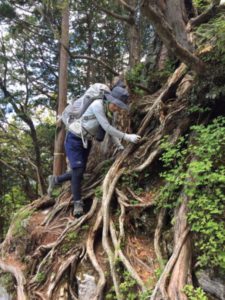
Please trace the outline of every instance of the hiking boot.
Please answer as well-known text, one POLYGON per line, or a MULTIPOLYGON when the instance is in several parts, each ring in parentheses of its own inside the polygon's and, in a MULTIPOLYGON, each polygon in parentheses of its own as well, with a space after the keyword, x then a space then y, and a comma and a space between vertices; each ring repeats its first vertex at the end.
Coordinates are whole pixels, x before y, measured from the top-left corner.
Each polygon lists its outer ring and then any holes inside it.
POLYGON ((50 198, 53 190, 53 189, 57 183, 56 182, 56 176, 52 175, 48 176, 48 184, 49 184, 48 186, 47 193, 50 198))
POLYGON ((78 217, 80 217, 84 214, 83 205, 84 207, 83 200, 77 200, 79 201, 74 201, 74 208, 73 213, 74 217, 80 218, 78 217))

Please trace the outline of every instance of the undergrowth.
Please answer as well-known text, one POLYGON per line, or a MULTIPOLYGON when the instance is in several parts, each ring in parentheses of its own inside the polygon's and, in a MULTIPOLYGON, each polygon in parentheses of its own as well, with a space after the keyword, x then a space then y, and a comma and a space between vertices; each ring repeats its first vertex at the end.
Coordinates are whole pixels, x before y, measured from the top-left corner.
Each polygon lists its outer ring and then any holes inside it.
POLYGON ((198 264, 202 267, 216 267, 225 272, 225 217, 224 213, 225 203, 225 160, 224 156, 225 144, 225 117, 219 117, 207 126, 201 125, 191 127, 192 133, 191 137, 188 142, 188 137, 182 137, 176 145, 173 145, 169 142, 165 140, 162 144, 164 151, 162 158, 165 170, 161 175, 165 180, 165 184, 160 193, 157 203, 158 207, 165 207, 171 210, 179 205, 182 198, 181 195, 186 195, 188 198, 188 220, 192 232, 195 233, 195 244, 198 254, 198 264))

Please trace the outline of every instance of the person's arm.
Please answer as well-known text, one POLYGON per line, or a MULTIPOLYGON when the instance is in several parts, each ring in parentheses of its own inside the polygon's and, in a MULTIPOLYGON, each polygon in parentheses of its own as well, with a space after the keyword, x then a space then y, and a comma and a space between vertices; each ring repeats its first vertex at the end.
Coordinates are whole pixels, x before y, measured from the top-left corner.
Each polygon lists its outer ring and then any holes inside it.
POLYGON ((104 109, 104 108, 101 101, 95 101, 92 106, 92 109, 95 116, 97 120, 102 127, 108 134, 117 138, 121 139, 123 138, 125 133, 121 132, 123 131, 118 130, 110 124, 105 114, 104 109))
POLYGON ((117 150, 123 150, 124 148, 124 147, 121 143, 120 139, 114 136, 110 136, 112 137, 112 140, 114 144, 115 145, 117 150))
POLYGON ((92 108, 94 114, 99 123, 106 132, 110 135, 117 138, 126 140, 127 141, 134 143, 137 143, 140 139, 141 137, 135 134, 127 134, 119 130, 118 130, 110 124, 105 114, 104 109, 102 102, 103 101, 96 101, 91 105, 93 105, 92 108))

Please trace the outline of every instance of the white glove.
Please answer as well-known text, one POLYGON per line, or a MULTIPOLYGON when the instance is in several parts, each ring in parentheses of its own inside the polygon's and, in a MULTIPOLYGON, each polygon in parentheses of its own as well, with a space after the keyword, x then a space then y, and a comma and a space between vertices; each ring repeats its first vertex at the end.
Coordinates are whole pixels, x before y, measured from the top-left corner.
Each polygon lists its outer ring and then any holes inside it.
POLYGON ((134 134, 124 134, 124 135, 123 139, 129 142, 134 143, 135 143, 135 144, 139 142, 141 138, 141 136, 134 134))

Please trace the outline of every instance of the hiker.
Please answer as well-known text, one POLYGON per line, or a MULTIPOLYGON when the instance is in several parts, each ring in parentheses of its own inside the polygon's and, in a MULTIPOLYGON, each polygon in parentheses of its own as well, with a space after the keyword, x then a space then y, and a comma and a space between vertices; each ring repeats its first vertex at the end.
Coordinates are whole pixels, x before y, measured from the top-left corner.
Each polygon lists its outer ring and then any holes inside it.
POLYGON ((81 185, 92 143, 92 140, 98 133, 100 125, 104 131, 108 133, 119 150, 125 149, 119 140, 124 140, 133 143, 138 143, 141 137, 135 134, 127 134, 118 130, 109 123, 107 115, 111 113, 118 112, 122 110, 128 110, 128 106, 127 104, 129 95, 127 91, 124 87, 117 85, 111 90, 105 91, 104 94, 103 99, 95 99, 88 107, 82 116, 82 125, 81 134, 75 134, 69 131, 67 133, 65 141, 65 151, 70 164, 71 171, 59 176, 49 175, 49 182, 48 193, 50 196, 54 186, 62 183, 68 180, 71 180, 71 185, 74 204, 73 216, 78 217, 83 216, 83 201, 81 195, 81 185))

